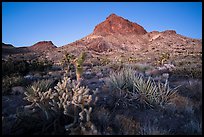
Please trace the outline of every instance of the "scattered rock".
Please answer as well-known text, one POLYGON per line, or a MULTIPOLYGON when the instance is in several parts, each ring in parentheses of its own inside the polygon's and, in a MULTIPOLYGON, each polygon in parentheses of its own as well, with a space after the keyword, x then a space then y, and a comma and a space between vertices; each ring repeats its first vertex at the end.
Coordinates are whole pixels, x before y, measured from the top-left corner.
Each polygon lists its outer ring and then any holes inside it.
POLYGON ((15 95, 22 94, 26 91, 25 90, 24 87, 18 86, 16 87, 12 87, 11 92, 11 94, 15 95))
POLYGON ((85 73, 84 71, 83 77, 86 79, 90 79, 94 77, 95 77, 96 74, 95 73, 90 71, 86 71, 85 73))
POLYGON ((26 79, 32 80, 33 79, 33 75, 27 75, 23 77, 26 79))
POLYGON ((98 72, 100 73, 96 73, 97 78, 102 78, 104 76, 102 72, 98 72))

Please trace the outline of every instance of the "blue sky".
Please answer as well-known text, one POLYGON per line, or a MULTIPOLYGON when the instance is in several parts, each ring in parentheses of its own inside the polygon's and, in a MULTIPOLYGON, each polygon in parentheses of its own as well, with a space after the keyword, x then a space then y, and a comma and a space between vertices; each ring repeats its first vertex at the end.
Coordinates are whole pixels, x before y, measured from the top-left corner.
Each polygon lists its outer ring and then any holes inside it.
POLYGON ((17 47, 22 46, 30 46, 40 41, 51 40, 55 45, 59 47, 75 41, 93 32, 95 26, 106 19, 112 12, 124 18, 137 23, 144 27, 148 32, 156 30, 158 31, 171 30, 176 30, 177 33, 188 37, 202 39, 202 2, 2 2, 2 42, 11 44, 17 47))

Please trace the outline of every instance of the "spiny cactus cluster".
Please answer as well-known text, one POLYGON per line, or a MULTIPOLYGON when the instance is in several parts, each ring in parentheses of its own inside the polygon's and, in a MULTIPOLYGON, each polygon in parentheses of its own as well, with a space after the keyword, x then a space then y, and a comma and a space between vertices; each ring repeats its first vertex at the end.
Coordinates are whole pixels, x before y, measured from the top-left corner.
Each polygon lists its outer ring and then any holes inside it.
POLYGON ((36 88, 33 86, 29 87, 32 88, 28 90, 25 93, 26 97, 24 98, 33 104, 24 107, 33 111, 35 110, 33 109, 39 108, 43 111, 45 115, 47 120, 53 118, 53 114, 54 112, 55 116, 61 114, 69 116, 71 116, 75 119, 73 123, 68 123, 68 124, 64 126, 66 130, 70 130, 79 123, 77 122, 80 121, 80 125, 81 129, 85 130, 84 127, 87 123, 88 122, 91 127, 95 130, 97 130, 93 128, 96 127, 91 123, 90 118, 90 116, 92 109, 89 105, 92 100, 92 95, 90 95, 90 90, 86 87, 84 87, 80 86, 80 82, 75 81, 65 76, 62 80, 58 82, 54 89, 49 88, 48 90, 44 90, 44 91, 40 90, 40 88, 36 88), (74 116, 69 112, 70 108, 71 108, 74 107, 74 116), (33 90, 35 94, 30 94, 32 93, 28 91, 32 89, 33 90), (84 115, 85 113, 85 117, 84 119, 84 115))

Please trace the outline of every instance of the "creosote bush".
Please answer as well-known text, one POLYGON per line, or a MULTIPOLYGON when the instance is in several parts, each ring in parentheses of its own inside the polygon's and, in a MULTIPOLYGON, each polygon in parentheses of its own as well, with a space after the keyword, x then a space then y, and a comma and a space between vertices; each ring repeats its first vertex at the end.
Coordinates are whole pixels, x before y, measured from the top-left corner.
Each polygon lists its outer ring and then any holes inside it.
POLYGON ((7 61, 2 61, 2 76, 8 76, 12 74, 17 74, 17 73, 22 75, 26 75, 28 72, 33 71, 44 71, 48 68, 52 68, 51 67, 53 63, 50 61, 46 60, 42 61, 36 60, 28 61, 24 60, 20 61, 15 61, 11 59, 7 61))
POLYGON ((2 79, 2 94, 4 95, 5 94, 9 94, 11 90, 12 87, 17 86, 21 86, 25 84, 26 84, 25 80, 22 76, 16 75, 13 75, 9 76, 4 76, 2 79))

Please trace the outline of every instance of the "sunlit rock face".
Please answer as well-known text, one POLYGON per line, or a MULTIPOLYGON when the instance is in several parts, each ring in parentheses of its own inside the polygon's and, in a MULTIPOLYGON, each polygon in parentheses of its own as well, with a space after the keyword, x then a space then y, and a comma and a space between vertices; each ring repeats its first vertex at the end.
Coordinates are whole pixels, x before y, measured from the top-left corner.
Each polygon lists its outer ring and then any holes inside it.
POLYGON ((97 25, 94 30, 93 34, 101 35, 105 36, 103 35, 120 34, 140 34, 138 35, 142 34, 146 34, 147 32, 143 27, 136 23, 133 23, 128 20, 116 15, 117 14, 111 14, 111 15, 107 17, 105 21, 97 25))

